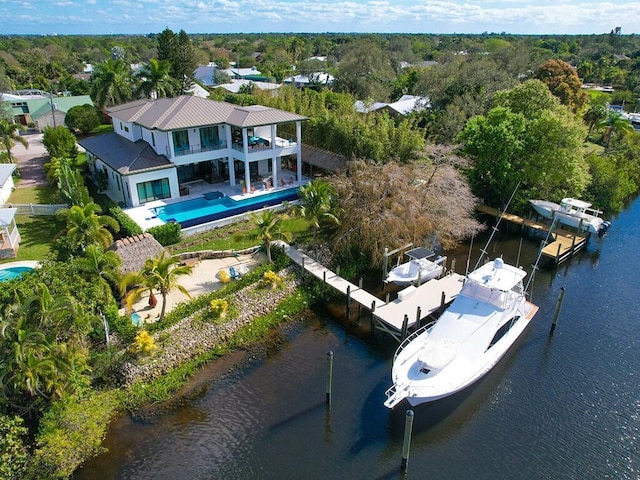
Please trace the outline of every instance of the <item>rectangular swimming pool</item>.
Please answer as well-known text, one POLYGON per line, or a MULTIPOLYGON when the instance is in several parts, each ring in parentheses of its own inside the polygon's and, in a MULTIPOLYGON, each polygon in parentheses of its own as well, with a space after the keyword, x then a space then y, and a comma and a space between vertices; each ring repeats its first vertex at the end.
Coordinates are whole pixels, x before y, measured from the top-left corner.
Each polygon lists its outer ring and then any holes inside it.
POLYGON ((298 199, 298 187, 265 194, 248 194, 239 201, 229 197, 212 198, 217 195, 204 195, 198 198, 179 202, 160 207, 153 208, 152 212, 159 218, 165 222, 178 222, 182 228, 185 228, 229 217, 268 206, 277 205, 286 201, 293 201, 298 199))

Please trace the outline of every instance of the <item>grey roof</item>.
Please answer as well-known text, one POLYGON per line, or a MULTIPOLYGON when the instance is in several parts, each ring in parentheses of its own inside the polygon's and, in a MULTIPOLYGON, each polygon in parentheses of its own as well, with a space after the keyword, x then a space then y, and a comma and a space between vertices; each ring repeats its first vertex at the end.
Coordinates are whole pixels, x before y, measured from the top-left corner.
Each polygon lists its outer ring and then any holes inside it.
POLYGON ((140 271, 146 260, 157 256, 166 251, 162 245, 149 233, 133 236, 118 240, 111 245, 108 250, 114 251, 120 255, 123 261, 121 268, 121 273, 135 272, 140 271))
POLYGON ((77 142, 84 148, 115 170, 124 175, 166 168, 174 168, 174 165, 163 155, 158 155, 148 143, 142 140, 133 142, 115 133, 107 134, 83 139, 77 142))
POLYGON ((4 185, 14 172, 17 166, 16 164, 0 164, 0 188, 4 185))
POLYGON ((253 127, 257 126, 306 120, 306 117, 292 113, 276 109, 258 105, 251 105, 253 106, 239 107, 234 108, 226 123, 239 127, 253 127))
POLYGON ((184 95, 179 97, 171 98, 163 98, 155 100, 144 99, 109 108, 108 113, 113 117, 126 122, 135 123, 149 129, 156 129, 166 131, 221 124, 225 123, 240 127, 248 127, 281 123, 286 123, 308 119, 306 117, 272 108, 256 105, 248 107, 240 107, 229 103, 216 101, 198 97, 184 95))

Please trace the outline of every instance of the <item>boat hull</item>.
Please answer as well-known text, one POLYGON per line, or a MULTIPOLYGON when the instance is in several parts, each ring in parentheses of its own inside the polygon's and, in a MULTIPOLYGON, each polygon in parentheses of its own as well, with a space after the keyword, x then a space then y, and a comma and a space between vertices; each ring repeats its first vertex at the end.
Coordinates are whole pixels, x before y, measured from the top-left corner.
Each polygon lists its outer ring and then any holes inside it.
POLYGON ((552 220, 555 217, 561 224, 592 233, 598 233, 603 228, 604 220, 599 217, 585 213, 566 213, 559 204, 553 202, 542 200, 530 200, 529 202, 537 213, 544 218, 552 220))
POLYGON ((434 262, 425 260, 412 260, 396 267, 391 270, 386 278, 386 282, 401 286, 405 286, 414 285, 418 283, 423 283, 441 276, 443 272, 443 266, 439 263, 441 259, 434 262))
POLYGON ((520 315, 518 319, 504 336, 475 361, 470 361, 464 358, 459 358, 453 361, 444 368, 437 374, 445 377, 447 381, 428 383, 428 377, 421 381, 419 379, 420 375, 415 365, 418 361, 418 351, 428 342, 431 329, 426 330, 413 341, 417 345, 414 350, 408 349, 404 356, 400 354, 394 361, 392 372, 392 379, 396 388, 387 392, 388 398, 384 405, 390 408, 394 408, 405 400, 413 407, 443 399, 469 388, 486 375, 504 356, 516 342, 527 328, 539 308, 525 300, 519 309, 513 312, 514 315, 520 315))

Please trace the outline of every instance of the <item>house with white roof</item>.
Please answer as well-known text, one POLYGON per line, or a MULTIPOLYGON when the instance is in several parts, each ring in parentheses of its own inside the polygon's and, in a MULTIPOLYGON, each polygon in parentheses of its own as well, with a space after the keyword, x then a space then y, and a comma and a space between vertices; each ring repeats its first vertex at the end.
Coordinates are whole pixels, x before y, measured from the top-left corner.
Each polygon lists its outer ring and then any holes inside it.
POLYGON ((143 99, 112 107, 107 111, 112 118, 114 133, 83 139, 78 142, 86 151, 90 171, 96 179, 102 177, 106 193, 115 201, 126 207, 138 206, 152 201, 177 197, 188 192, 188 183, 201 180, 210 183, 228 181, 230 186, 236 186, 240 180, 245 186, 267 177, 274 186, 278 185, 282 160, 285 156, 296 159, 298 181, 302 181, 301 134, 302 123, 307 117, 259 105, 243 106, 186 95, 174 98, 143 99))
POLYGON ((428 98, 424 97, 409 95, 403 95, 398 101, 390 103, 378 102, 371 104, 367 104, 362 101, 356 101, 354 107, 357 112, 366 113, 377 111, 386 111, 391 115, 395 117, 400 116, 405 116, 410 113, 415 111, 416 112, 430 107, 430 103, 428 98))

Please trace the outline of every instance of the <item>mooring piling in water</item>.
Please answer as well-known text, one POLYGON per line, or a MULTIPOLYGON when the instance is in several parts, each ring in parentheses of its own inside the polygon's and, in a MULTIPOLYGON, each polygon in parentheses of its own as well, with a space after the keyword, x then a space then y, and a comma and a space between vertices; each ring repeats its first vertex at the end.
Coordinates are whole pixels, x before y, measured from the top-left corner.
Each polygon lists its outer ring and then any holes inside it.
POLYGON ((406 411, 406 414, 404 436, 402 451, 401 469, 406 472, 408 465, 409 457, 413 423, 414 417, 414 411, 410 409, 406 411))
POLYGON ((554 333, 562 304, 565 291, 565 288, 561 286, 557 301, 556 302, 555 310, 553 320, 551 328, 548 335, 552 335, 554 333))
POLYGON ((326 388, 326 404, 331 407, 332 387, 332 381, 333 359, 333 352, 328 350, 327 355, 327 365, 326 388))
POLYGON ((409 319, 407 314, 405 314, 404 317, 402 327, 401 335, 401 339, 403 340, 407 337, 408 333, 408 323, 409 319))

